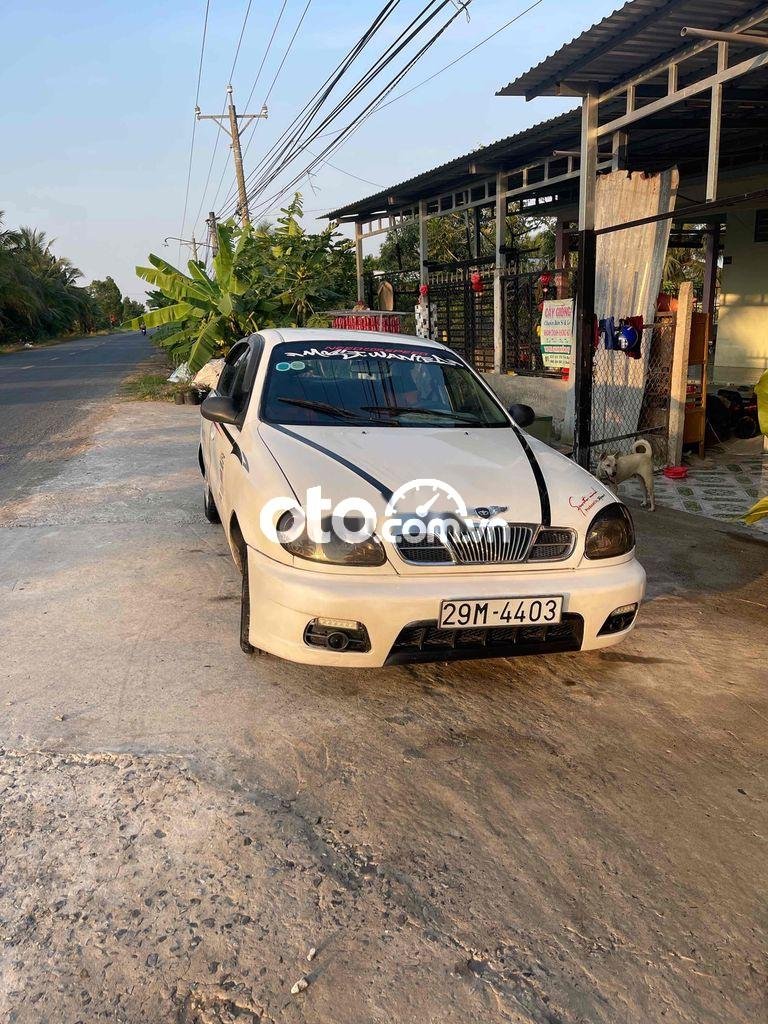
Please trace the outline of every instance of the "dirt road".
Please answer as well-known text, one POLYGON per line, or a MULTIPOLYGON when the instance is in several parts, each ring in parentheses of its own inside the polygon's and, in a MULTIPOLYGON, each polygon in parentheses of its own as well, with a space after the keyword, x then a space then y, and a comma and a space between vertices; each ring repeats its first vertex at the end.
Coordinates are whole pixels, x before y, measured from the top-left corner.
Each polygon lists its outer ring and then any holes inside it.
POLYGON ((0 740, 0 1015, 1 1021, 306 1022, 329 1024, 461 1024, 480 1022, 753 1024, 765 1017, 767 847, 765 739, 768 722, 768 545, 742 530, 671 512, 636 516, 651 589, 638 632, 624 646, 600 654, 353 672, 301 668, 269 658, 246 659, 236 645, 238 581, 220 530, 203 522, 195 457, 195 408, 124 404, 99 428, 93 445, 18 508, 0 531, 0 610, 4 642, 0 740))

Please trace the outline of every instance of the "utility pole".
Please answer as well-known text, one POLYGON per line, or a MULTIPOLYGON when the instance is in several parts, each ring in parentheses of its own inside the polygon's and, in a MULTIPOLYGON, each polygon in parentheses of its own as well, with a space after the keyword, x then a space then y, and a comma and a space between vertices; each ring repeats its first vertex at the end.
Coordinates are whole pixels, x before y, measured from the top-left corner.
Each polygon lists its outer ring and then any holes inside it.
POLYGON ((184 245, 187 245, 191 247, 193 258, 195 262, 199 262, 199 257, 198 246, 201 245, 208 247, 210 243, 198 242, 193 234, 190 240, 168 235, 164 240, 164 245, 167 246, 169 241, 177 241, 184 245))
POLYGON ((214 211, 210 211, 206 222, 208 226, 209 238, 209 247, 211 250, 213 258, 217 256, 218 250, 217 227, 217 219, 214 211))
POLYGON ((222 131, 230 137, 233 154, 239 197, 239 206, 238 210, 242 222, 245 226, 250 223, 248 203, 240 140, 241 134, 241 129, 255 119, 266 119, 268 115, 267 107, 263 106, 260 112, 255 114, 237 114, 233 99, 233 88, 230 83, 227 90, 228 98, 227 125, 224 115, 203 115, 197 106, 195 111, 198 120, 209 119, 214 121, 222 131))

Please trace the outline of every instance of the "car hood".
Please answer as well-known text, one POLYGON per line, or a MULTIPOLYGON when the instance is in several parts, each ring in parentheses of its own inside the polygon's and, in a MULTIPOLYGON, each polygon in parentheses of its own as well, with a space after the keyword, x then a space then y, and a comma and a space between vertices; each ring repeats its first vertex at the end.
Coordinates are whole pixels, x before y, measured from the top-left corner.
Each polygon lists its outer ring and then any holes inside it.
MULTIPOLYGON (((308 488, 322 486, 322 495, 335 503, 351 497, 367 499, 381 516, 393 492, 415 480, 439 480, 459 493, 471 515, 478 508, 504 508, 500 516, 510 522, 572 527, 582 533, 600 507, 617 499, 586 471, 535 438, 512 429, 388 428, 276 426, 261 423, 259 431, 302 504, 308 488)), ((407 498, 398 503, 398 511, 413 513, 407 498)), ((433 512, 449 512, 455 509, 437 504, 433 512)))

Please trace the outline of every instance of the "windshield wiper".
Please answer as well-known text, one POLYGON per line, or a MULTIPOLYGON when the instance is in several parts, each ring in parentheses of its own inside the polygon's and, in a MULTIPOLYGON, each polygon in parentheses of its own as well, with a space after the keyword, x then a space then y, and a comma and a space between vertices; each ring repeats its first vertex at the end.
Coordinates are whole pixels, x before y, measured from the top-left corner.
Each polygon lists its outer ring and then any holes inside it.
POLYGON ((445 411, 394 406, 363 406, 360 411, 393 415, 397 417, 407 415, 417 415, 451 419, 466 424, 477 424, 482 421, 476 416, 445 411))
POLYGON ((361 420, 361 418, 358 414, 337 406, 319 401, 308 400, 297 398, 279 398, 278 400, 283 403, 315 411, 338 418, 361 420))

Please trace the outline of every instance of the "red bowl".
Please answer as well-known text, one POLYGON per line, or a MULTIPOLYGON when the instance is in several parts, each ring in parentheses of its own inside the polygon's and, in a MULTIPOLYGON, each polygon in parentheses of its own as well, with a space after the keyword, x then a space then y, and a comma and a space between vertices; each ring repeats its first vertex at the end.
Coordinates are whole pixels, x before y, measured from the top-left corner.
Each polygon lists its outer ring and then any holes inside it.
POLYGON ((688 468, 684 466, 669 466, 663 469, 664 474, 668 479, 675 480, 682 480, 687 478, 688 474, 688 468))

